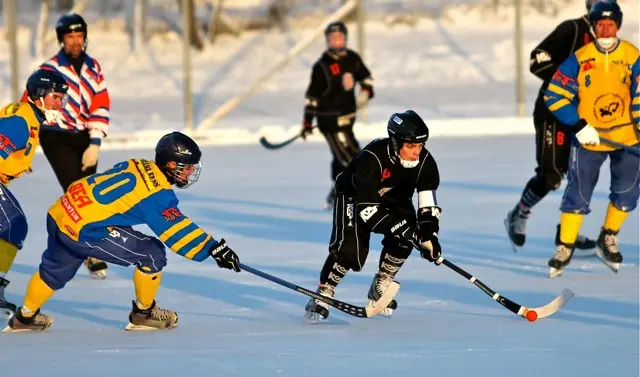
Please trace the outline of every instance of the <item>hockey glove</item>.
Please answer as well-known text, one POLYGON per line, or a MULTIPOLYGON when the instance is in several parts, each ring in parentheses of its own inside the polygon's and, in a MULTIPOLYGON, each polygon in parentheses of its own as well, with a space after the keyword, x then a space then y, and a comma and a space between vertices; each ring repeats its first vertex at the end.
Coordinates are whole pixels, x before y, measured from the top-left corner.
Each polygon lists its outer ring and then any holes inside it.
POLYGON ((99 151, 99 145, 95 144, 90 144, 83 154, 82 159, 82 166, 81 170, 84 171, 91 167, 95 166, 97 164, 99 151))
POLYGON ((220 268, 232 269, 236 272, 240 272, 238 255, 237 257, 236 253, 230 248, 229 248, 225 240, 221 239, 220 241, 212 246, 209 252, 216 262, 220 268))
POLYGON ((578 141, 581 145, 595 146, 600 144, 600 139, 597 131, 582 118, 576 126, 576 137, 578 141))
POLYGON ((436 262, 441 255, 441 248, 438 237, 439 227, 440 208, 436 206, 420 208, 418 214, 418 232, 422 248, 419 248, 422 257, 431 262, 436 262))
POLYGON ((356 101, 357 109, 361 109, 367 106, 368 103, 370 98, 370 93, 366 90, 361 90, 356 99, 356 101))
POLYGON ((305 141, 307 136, 312 134, 313 132, 313 128, 311 122, 307 122, 305 121, 301 129, 300 135, 305 141))

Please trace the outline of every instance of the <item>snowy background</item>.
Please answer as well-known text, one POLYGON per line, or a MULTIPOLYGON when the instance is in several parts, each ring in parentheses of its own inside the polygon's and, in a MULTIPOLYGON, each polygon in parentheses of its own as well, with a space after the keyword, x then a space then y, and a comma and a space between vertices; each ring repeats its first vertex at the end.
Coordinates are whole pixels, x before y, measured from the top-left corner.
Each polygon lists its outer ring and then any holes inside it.
MULTIPOLYGON (((303 324, 305 297, 247 273, 236 274, 219 268, 211 261, 197 264, 171 254, 157 299, 161 306, 180 312, 180 326, 172 332, 124 333, 133 293, 131 269, 111 267, 107 281, 91 281, 84 269, 42 309, 56 321, 45 334, 0 334, 0 376, 106 376, 500 376, 639 376, 639 211, 631 213, 619 236, 625 261, 616 275, 596 258, 575 258, 560 279, 548 280, 546 262, 554 253, 553 237, 560 214, 558 210, 562 189, 552 194, 535 208, 528 226, 527 244, 517 255, 512 252, 501 221, 516 202, 534 167, 534 147, 531 135, 473 137, 434 137, 427 143, 439 164, 442 180, 438 197, 442 208, 441 233, 444 255, 508 298, 530 307, 544 305, 567 287, 577 296, 554 316, 532 323, 513 315, 457 274, 412 256, 400 272, 399 308, 391 318, 356 319, 333 310, 326 324, 303 324)), ((297 143, 274 153, 256 145, 205 147, 201 180, 187 191, 178 191, 182 210, 216 237, 224 237, 245 263, 311 289, 315 286, 327 251, 332 216, 320 207, 329 187, 329 152, 323 143, 297 143)), ((446 18, 421 18, 415 28, 401 25, 391 28, 379 21, 368 22, 366 59, 375 76, 377 96, 369 108, 370 123, 384 121, 391 112, 413 108, 430 121, 449 120, 484 127, 487 118, 496 119, 515 115, 513 35, 509 9, 488 15, 453 7, 446 18)), ((89 52, 103 64, 112 99, 112 133, 182 128, 180 37, 170 34, 150 40, 148 53, 131 56, 127 34, 91 31, 89 52)), ((224 35, 202 53, 193 55, 196 120, 202 120, 230 97, 237 94, 308 32, 297 28, 288 32, 247 32, 236 38, 224 35)), ((289 127, 299 124, 310 66, 324 48, 320 40, 259 92, 214 127, 240 131, 268 126, 289 127)), ((34 173, 10 184, 30 220, 30 234, 9 276, 8 298, 20 305, 30 275, 36 270, 46 239, 44 224, 46 210, 61 193, 42 154, 35 158, 34 173)), ((363 306, 380 254, 380 237, 375 236, 365 270, 348 275, 338 289, 337 298, 363 306)), ((554 17, 531 15, 525 18, 525 55, 562 20, 583 14, 583 1, 577 1, 554 17)), ((584 220, 583 233, 596 238, 607 206, 609 172, 605 163, 593 200, 592 213, 584 220)), ((620 1, 626 11, 622 35, 638 45, 638 1, 620 1)), ((23 79, 35 63, 29 42, 32 29, 22 28, 20 51, 23 79)), ((152 158, 148 149, 123 152, 106 151, 101 154, 100 169, 129 157, 152 158)), ((8 49, 0 42, 0 100, 9 101, 8 49)), ((540 81, 527 73, 527 115, 531 110, 540 81)))

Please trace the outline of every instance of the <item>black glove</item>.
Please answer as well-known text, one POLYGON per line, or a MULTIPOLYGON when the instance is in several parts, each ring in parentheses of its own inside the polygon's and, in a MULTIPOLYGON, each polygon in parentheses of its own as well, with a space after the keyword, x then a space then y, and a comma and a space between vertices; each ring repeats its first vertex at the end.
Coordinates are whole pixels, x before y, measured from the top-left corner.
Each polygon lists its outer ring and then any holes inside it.
POLYGON ((303 124, 303 125, 300 132, 300 135, 305 141, 307 136, 312 134, 313 132, 313 128, 311 122, 306 122, 306 120, 303 124))
POLYGON ((418 215, 418 232, 421 245, 418 249, 420 250, 421 256, 431 262, 436 262, 441 255, 441 247, 438 239, 440 208, 436 206, 420 208, 418 215))
POLYGON ((225 240, 221 239, 220 241, 212 246, 209 252, 216 262, 219 267, 222 268, 232 269, 236 272, 240 272, 238 255, 237 257, 236 253, 230 248, 229 248, 225 240))
POLYGON ((433 233, 429 238, 423 240, 421 244, 422 248, 419 249, 422 257, 427 260, 434 263, 439 264, 437 261, 441 256, 441 246, 440 246, 437 233, 433 233))

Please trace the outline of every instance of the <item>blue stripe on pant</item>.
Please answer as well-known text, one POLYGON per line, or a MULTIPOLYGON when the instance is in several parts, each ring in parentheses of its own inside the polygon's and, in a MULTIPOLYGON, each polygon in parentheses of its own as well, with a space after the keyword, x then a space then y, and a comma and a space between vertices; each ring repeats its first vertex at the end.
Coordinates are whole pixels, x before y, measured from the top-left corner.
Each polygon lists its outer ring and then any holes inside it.
POLYGON ((89 242, 79 242, 73 240, 59 230, 54 220, 48 215, 47 220, 48 241, 47 248, 44 252, 39 269, 43 281, 51 288, 55 290, 63 288, 66 283, 72 279, 83 262, 88 257, 94 257, 109 263, 125 266, 134 265, 150 273, 157 272, 163 269, 167 263, 164 243, 156 238, 148 236, 129 227, 114 227, 110 235, 101 240, 89 242))
POLYGON ((18 201, 6 186, 0 184, 0 238, 16 246, 21 249, 26 238, 28 230, 27 220, 18 201))
POLYGON ((590 210, 589 206, 593 192, 599 177, 600 168, 609 156, 611 173, 610 192, 609 199, 614 206, 622 211, 629 212, 633 211, 637 206, 640 193, 640 157, 623 150, 619 150, 608 152, 598 152, 588 150, 578 145, 572 145, 568 174, 568 181, 560 208, 562 212, 588 214, 590 210))

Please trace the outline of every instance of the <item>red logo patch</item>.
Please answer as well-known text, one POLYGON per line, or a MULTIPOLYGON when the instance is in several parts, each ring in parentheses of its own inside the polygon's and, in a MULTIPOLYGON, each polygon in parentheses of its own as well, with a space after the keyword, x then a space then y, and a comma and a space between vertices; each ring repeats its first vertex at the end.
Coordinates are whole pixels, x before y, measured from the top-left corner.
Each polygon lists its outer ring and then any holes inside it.
POLYGON ((182 216, 181 212, 176 208, 169 208, 162 212, 162 216, 168 221, 173 221, 182 216))
POLYGON ((2 134, 0 134, 0 149, 10 148, 12 152, 16 150, 16 148, 15 144, 13 144, 9 137, 6 136, 2 134))
POLYGON ((379 182, 382 182, 391 177, 391 172, 386 168, 385 167, 382 173, 381 181, 379 182))

